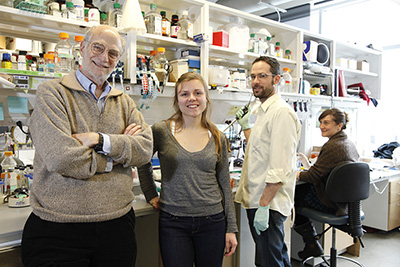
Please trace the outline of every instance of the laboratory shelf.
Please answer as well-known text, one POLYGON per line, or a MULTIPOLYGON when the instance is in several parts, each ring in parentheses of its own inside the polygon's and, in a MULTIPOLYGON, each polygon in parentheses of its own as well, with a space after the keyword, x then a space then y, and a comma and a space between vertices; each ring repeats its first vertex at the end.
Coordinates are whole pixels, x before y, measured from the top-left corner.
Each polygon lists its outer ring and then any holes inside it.
POLYGON ((0 15, 1 19, 0 24, 0 35, 23 38, 41 41, 53 42, 53 43, 58 41, 58 34, 61 32, 66 32, 72 35, 81 35, 85 33, 87 27, 91 27, 92 25, 84 21, 73 20, 61 18, 45 14, 41 14, 9 7, 2 6, 0 10, 0 15))

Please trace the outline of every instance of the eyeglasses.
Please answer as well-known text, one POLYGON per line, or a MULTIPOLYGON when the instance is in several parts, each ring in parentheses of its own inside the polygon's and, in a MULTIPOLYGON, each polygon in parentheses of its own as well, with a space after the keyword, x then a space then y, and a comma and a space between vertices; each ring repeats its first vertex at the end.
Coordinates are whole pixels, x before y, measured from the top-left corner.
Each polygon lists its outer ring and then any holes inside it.
POLYGON ((94 42, 93 41, 90 45, 91 51, 96 55, 100 55, 104 53, 104 52, 108 50, 108 58, 113 61, 118 61, 121 55, 120 51, 114 49, 110 49, 104 45, 100 43, 94 42))
POLYGON ((253 81, 257 78, 260 80, 264 80, 265 79, 269 76, 273 76, 272 77, 276 76, 276 74, 262 73, 260 73, 256 75, 252 74, 250 76, 250 80, 253 81))

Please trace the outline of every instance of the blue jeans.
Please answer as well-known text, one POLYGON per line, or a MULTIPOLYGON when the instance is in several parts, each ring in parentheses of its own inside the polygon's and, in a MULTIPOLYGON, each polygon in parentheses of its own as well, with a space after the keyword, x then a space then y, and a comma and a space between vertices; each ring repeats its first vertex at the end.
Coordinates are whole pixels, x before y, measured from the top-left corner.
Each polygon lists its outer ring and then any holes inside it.
POLYGON ((258 267, 270 267, 287 266, 291 266, 287 252, 287 248, 284 242, 284 226, 283 224, 286 219, 286 216, 281 215, 278 211, 269 210, 269 226, 267 230, 262 232, 258 236, 253 225, 255 213, 258 209, 247 209, 247 215, 252 236, 256 246, 255 255, 255 265, 258 267))
POLYGON ((161 254, 164 267, 193 267, 193 263, 198 267, 221 267, 224 254, 225 243, 226 221, 224 212, 219 213, 214 215, 198 217, 175 216, 161 211, 159 219, 159 238, 161 254))

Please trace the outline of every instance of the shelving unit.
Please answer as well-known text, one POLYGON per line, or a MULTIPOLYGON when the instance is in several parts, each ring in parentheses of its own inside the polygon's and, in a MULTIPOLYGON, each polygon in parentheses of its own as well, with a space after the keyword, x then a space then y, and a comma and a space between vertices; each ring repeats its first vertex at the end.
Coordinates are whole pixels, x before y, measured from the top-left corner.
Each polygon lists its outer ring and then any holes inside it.
MULTIPOLYGON (((139 0, 140 8, 147 13, 151 3, 156 3, 158 11, 165 10, 169 19, 173 13, 181 15, 181 10, 188 10, 190 18, 194 25, 194 33, 202 33, 211 34, 210 29, 216 30, 221 26, 229 23, 234 19, 239 19, 251 29, 266 28, 273 36, 273 41, 280 41, 284 49, 290 49, 292 53, 292 60, 278 58, 281 66, 290 68, 294 83, 294 88, 299 88, 304 79, 309 80, 310 84, 318 83, 327 84, 333 90, 335 82, 335 75, 306 74, 303 70, 302 54, 303 50, 303 41, 311 40, 326 44, 330 51, 330 60, 326 65, 333 71, 337 69, 344 71, 346 84, 362 82, 367 90, 371 91, 373 97, 380 99, 381 83, 381 64, 382 52, 371 49, 359 47, 355 45, 343 43, 291 26, 203 0, 139 0), (370 64, 369 72, 345 69, 335 66, 336 58, 343 57, 352 58, 358 60, 367 60, 370 64)), ((136 52, 148 55, 150 50, 155 50, 161 46, 165 47, 167 58, 171 60, 177 57, 179 51, 184 48, 198 48, 201 52, 201 74, 207 80, 210 65, 238 68, 251 69, 251 64, 259 55, 255 53, 236 51, 232 49, 215 46, 207 38, 203 43, 198 43, 150 34, 135 34, 133 41, 128 47, 128 52, 132 52, 125 63, 126 68, 135 66, 136 52)), ((47 15, 38 14, 8 7, 2 7, 0 14, 2 20, 0 24, 0 35, 25 38, 49 42, 58 42, 58 32, 68 32, 71 36, 83 34, 91 25, 83 21, 68 20, 47 15)), ((356 105, 363 101, 355 98, 345 99, 328 96, 322 96, 318 98, 305 94, 298 94, 296 97, 307 98, 311 101, 318 99, 330 102, 330 106, 351 103, 356 105)), ((224 99, 233 97, 238 93, 223 89, 224 99)), ((221 98, 219 93, 214 97, 221 98)), ((130 81, 135 81, 134 77, 130 81)))

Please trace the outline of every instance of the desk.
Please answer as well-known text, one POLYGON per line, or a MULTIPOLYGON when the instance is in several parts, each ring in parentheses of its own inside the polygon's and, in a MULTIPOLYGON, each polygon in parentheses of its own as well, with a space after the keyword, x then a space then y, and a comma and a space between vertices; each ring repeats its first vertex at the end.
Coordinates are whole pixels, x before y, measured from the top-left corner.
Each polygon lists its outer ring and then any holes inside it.
POLYGON ((371 172, 371 176, 370 193, 369 198, 362 202, 362 208, 366 216, 362 223, 366 226, 381 230, 388 231, 400 226, 400 171, 390 170, 384 171, 375 171, 371 172))

